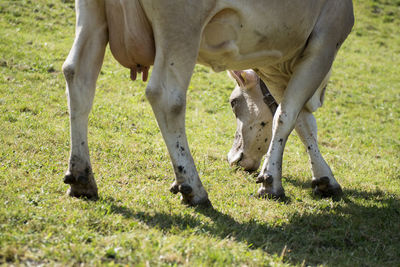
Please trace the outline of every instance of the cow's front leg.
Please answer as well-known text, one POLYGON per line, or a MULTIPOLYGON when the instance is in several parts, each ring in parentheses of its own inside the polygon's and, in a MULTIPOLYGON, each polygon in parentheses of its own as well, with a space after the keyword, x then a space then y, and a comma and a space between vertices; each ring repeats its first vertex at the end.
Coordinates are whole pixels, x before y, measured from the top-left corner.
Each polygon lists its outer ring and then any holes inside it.
POLYGON ((291 120, 282 120, 283 116, 287 118, 286 114, 282 110, 282 104, 280 104, 274 116, 273 123, 272 137, 270 145, 267 154, 266 158, 263 165, 262 170, 257 179, 257 183, 262 184, 258 191, 258 196, 263 197, 270 197, 274 198, 283 199, 285 195, 281 180, 282 170, 282 165, 283 151, 288 137, 293 128, 291 120))
POLYGON ((319 87, 329 71, 335 56, 337 47, 335 47, 336 42, 323 34, 316 34, 315 37, 311 37, 306 48, 295 67, 291 78, 285 91, 281 102, 274 116, 273 125, 273 133, 272 138, 262 170, 256 181, 262 184, 257 194, 262 197, 269 196, 277 198, 281 198, 285 196, 281 181, 282 171, 282 161, 284 148, 288 137, 295 126, 298 115, 307 102, 319 87))
POLYGON ((91 109, 95 91, 95 85, 103 60, 107 40, 107 29, 104 11, 104 5, 103 1, 93 0, 80 0, 76 2, 76 13, 77 19, 76 30, 76 34, 73 46, 63 66, 63 70, 67 85, 68 103, 70 116, 71 149, 68 169, 64 178, 64 183, 69 184, 68 195, 76 197, 85 197, 93 199, 98 197, 97 185, 94 178, 90 161, 87 137, 88 123, 88 116, 91 109))
POLYGON ((321 154, 319 150, 317 139, 317 125, 316 120, 312 113, 308 112, 305 108, 300 113, 298 117, 295 129, 306 148, 307 152, 308 152, 311 164, 311 168, 313 176, 312 181, 312 187, 314 194, 319 195, 323 197, 339 197, 342 195, 342 191, 341 187, 334 177, 332 172, 329 166, 324 159, 321 154))

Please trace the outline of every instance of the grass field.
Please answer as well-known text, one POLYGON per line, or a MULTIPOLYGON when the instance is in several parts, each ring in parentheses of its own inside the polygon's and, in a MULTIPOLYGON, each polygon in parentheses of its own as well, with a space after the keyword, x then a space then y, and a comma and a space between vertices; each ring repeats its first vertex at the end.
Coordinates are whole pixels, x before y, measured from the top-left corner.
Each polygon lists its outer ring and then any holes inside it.
POLYGON ((166 148, 145 95, 145 83, 129 81, 129 71, 118 65, 108 52, 98 83, 98 88, 90 121, 89 139, 94 173, 99 187, 100 199, 96 202, 70 198, 65 195, 67 187, 62 181, 69 153, 69 123, 64 79, 60 69, 73 41, 75 17, 72 0, 1 0, 0 5, 0 264, 27 265, 135 265, 139 266, 176 265, 196 266, 205 265, 278 266, 282 265, 365 266, 400 266, 400 0, 355 0, 356 23, 353 32, 338 55, 324 105, 316 114, 319 127, 319 138, 322 152, 344 190, 345 197, 339 202, 312 197, 310 186, 311 175, 307 155, 298 137, 294 134, 289 138, 284 157, 283 182, 288 198, 287 203, 253 197, 258 187, 252 174, 230 168, 225 157, 233 140, 235 121, 227 100, 234 85, 224 73, 215 73, 202 66, 197 66, 188 92, 187 133, 196 165, 215 209, 196 209, 182 205, 178 197, 167 191, 174 177, 166 148))

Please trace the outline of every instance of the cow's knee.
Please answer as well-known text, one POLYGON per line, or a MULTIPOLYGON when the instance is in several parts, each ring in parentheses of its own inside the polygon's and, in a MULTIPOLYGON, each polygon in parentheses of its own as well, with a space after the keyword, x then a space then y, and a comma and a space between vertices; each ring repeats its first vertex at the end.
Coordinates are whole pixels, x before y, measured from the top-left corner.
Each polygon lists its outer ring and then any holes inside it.
POLYGON ((294 110, 283 108, 281 105, 278 109, 277 113, 274 118, 274 123, 279 127, 282 129, 288 129, 289 131, 293 129, 295 125, 296 119, 298 115, 294 110))
POLYGON ((145 93, 146 97, 151 104, 155 104, 156 103, 161 99, 162 95, 162 90, 161 86, 157 86, 150 83, 149 83, 146 88, 145 93))
POLYGON ((74 64, 66 61, 63 65, 62 68, 63 73, 66 80, 69 83, 73 81, 75 76, 76 70, 75 70, 76 68, 74 64))
POLYGON ((155 86, 149 84, 146 89, 146 97, 151 104, 159 107, 163 108, 166 112, 174 114, 180 114, 184 110, 186 103, 186 96, 184 90, 178 89, 169 90, 160 86, 155 86))

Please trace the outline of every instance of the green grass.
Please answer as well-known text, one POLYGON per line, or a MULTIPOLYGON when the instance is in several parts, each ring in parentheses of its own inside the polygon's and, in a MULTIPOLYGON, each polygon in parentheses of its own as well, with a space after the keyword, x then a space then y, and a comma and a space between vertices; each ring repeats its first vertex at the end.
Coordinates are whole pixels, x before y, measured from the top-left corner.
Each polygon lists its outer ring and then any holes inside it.
POLYGON ((69 152, 69 127, 64 79, 60 69, 73 41, 75 15, 72 1, 50 0, 2 0, 0 7, 0 264, 47 265, 190 265, 241 265, 246 266, 285 265, 363 266, 399 266, 400 258, 400 0, 355 0, 356 26, 338 55, 324 105, 316 114, 319 125, 319 137, 322 152, 344 189, 345 198, 338 202, 311 196, 309 166, 307 156, 298 138, 292 134, 285 149, 283 177, 288 203, 258 199, 253 196, 257 188, 254 176, 243 171, 231 169, 226 161, 226 155, 233 140, 235 121, 227 101, 233 86, 225 73, 215 73, 202 66, 197 66, 188 92, 187 133, 197 168, 216 210, 204 210, 182 206, 178 197, 169 193, 168 189, 174 177, 166 148, 144 93, 145 83, 129 81, 129 71, 118 65, 108 52, 98 83, 98 88, 90 121, 89 137, 93 169, 99 187, 100 201, 93 202, 70 198, 65 195, 67 187, 62 181, 69 152))

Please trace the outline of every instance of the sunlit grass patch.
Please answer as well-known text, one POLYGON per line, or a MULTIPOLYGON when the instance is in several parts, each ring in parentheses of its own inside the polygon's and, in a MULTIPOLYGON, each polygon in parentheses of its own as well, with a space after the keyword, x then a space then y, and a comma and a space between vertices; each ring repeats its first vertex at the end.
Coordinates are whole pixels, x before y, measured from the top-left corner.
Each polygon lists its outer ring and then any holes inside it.
POLYGON ((233 140, 235 123, 228 99, 234 85, 224 73, 215 73, 205 67, 197 66, 188 91, 187 133, 196 165, 214 206, 214 210, 187 207, 181 204, 179 198, 168 191, 174 176, 165 145, 144 92, 146 84, 129 80, 129 71, 118 65, 108 51, 97 85, 96 97, 90 118, 89 139, 93 169, 99 188, 100 199, 96 202, 68 198, 65 194, 67 187, 62 182, 69 151, 69 127, 64 79, 61 72, 61 66, 72 44, 74 31, 74 2, 65 0, 0 1, 0 255, 0 263, 19 265, 151 265, 220 265, 266 266, 270 265, 395 266, 400 262, 400 120, 400 31, 400 1, 378 0, 355 0, 356 23, 354 30, 339 52, 323 106, 317 113, 321 150, 346 194, 340 202, 316 198, 311 194, 308 158, 301 143, 295 134, 290 137, 284 155, 283 182, 288 198, 286 202, 258 199, 254 197, 257 187, 253 174, 231 168, 225 158, 233 140))

